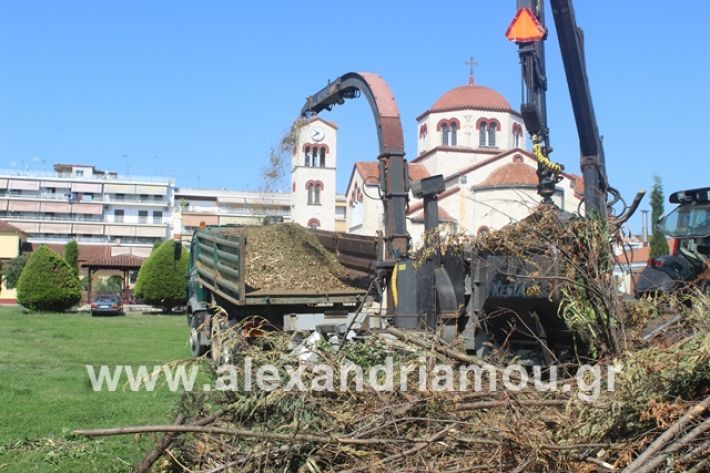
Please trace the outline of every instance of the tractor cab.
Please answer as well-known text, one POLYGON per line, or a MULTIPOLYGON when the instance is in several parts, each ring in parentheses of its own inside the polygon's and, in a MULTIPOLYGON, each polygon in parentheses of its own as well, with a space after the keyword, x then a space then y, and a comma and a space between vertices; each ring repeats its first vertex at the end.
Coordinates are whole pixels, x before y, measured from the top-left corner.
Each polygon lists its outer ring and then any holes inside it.
POLYGON ((669 197, 670 203, 679 204, 676 208, 658 221, 656 228, 674 239, 673 249, 670 255, 651 259, 639 278, 636 288, 636 295, 641 296, 653 293, 668 293, 685 287, 689 284, 699 283, 707 288, 708 284, 705 280, 700 281, 699 276, 705 272, 710 262, 710 187, 676 192, 669 197))

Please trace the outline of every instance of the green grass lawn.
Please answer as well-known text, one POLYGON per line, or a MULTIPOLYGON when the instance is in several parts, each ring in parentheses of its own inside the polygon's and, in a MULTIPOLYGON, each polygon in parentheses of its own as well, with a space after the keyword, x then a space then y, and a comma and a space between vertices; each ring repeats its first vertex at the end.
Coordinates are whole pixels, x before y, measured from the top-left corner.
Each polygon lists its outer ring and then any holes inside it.
POLYGON ((187 340, 188 330, 183 316, 130 315, 119 317, 91 317, 86 314, 27 314, 16 308, 1 308, 0 313, 0 472, 98 472, 131 471, 131 467, 152 445, 151 438, 128 436, 88 440, 67 434, 73 429, 170 422, 171 412, 181 395, 163 388, 151 393, 120 389, 116 392, 93 392, 85 365, 156 365, 190 356, 187 340))

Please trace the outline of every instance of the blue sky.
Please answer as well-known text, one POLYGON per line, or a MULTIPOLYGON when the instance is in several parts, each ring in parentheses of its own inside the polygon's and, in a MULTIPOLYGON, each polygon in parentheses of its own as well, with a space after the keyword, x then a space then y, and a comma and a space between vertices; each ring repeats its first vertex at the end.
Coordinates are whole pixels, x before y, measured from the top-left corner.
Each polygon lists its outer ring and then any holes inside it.
MULTIPOLYGON (((174 176, 179 185, 255 189, 269 152, 298 113, 306 97, 323 87, 329 79, 350 71, 373 71, 385 77, 395 94, 402 117, 408 156, 416 154, 416 116, 427 109, 446 91, 467 81, 468 69, 464 62, 471 55, 478 63, 475 82, 497 89, 517 108, 520 102, 520 75, 516 46, 505 41, 504 32, 515 12, 515 0, 452 0, 446 3, 401 0, 348 2, 302 1, 243 2, 233 1, 2 1, 0 19, 0 168, 49 170, 54 162, 81 162, 124 173, 174 176)), ((599 124, 604 140, 610 181, 630 200, 638 189, 650 189, 653 174, 661 175, 666 192, 682 188, 710 186, 707 126, 710 98, 707 88, 710 61, 705 34, 710 24, 710 1, 694 0, 677 2, 576 0, 577 21, 585 30, 588 71, 599 124)), ((577 135, 549 10, 551 36, 547 46, 549 86, 548 109, 554 157, 572 172, 579 173, 577 135)), ((376 159, 376 134, 366 102, 352 101, 322 116, 339 124, 338 187, 343 191, 354 161, 376 159)))

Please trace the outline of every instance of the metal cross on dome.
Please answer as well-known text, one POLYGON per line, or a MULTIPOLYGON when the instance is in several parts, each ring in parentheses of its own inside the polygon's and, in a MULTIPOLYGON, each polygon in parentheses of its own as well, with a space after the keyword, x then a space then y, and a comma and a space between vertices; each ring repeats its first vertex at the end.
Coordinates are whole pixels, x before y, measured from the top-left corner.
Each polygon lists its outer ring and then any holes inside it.
POLYGON ((474 66, 476 66, 479 64, 474 60, 475 59, 471 56, 468 61, 465 61, 465 64, 469 65, 470 69, 469 77, 468 82, 469 86, 474 84, 474 66))

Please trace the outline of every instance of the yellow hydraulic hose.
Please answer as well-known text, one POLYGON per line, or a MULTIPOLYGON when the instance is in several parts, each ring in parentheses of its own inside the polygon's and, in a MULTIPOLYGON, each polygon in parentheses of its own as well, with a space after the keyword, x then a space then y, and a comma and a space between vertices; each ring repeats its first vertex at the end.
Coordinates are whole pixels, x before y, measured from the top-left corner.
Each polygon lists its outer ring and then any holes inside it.
POLYGON ((543 150, 543 145, 539 136, 537 135, 532 135, 533 147, 533 154, 537 160, 540 165, 549 170, 555 174, 561 173, 563 169, 562 165, 552 162, 545 154, 543 150))

